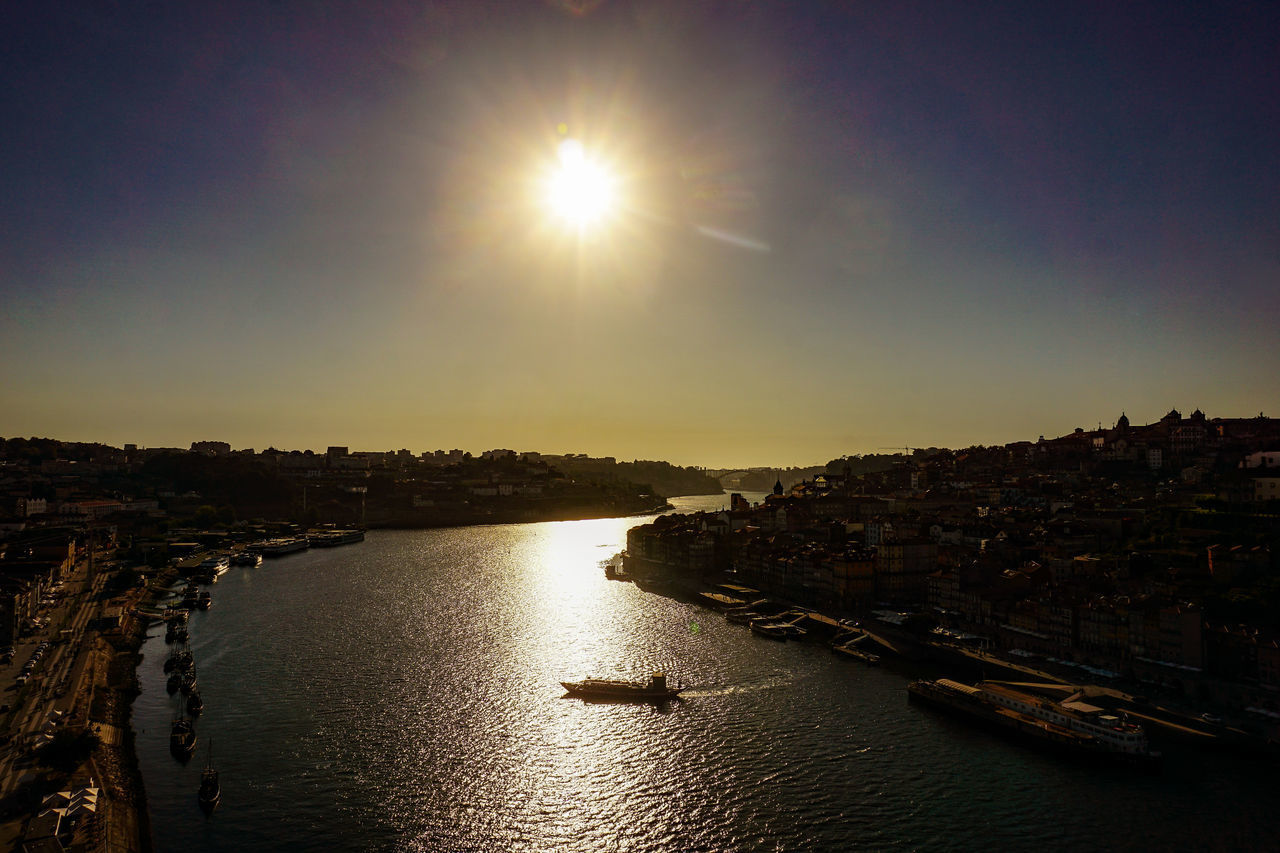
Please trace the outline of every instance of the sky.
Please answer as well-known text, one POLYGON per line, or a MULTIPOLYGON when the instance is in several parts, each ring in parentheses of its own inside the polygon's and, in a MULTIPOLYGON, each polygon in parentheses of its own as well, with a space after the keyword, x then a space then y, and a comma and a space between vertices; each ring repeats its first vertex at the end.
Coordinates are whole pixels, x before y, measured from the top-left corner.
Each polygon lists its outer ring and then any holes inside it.
POLYGON ((217 439, 242 447, 575 452, 716 467, 814 464, 889 447, 996 444, 1112 424, 1123 410, 1136 425, 1200 407, 1210 418, 1280 413, 1280 4, 1192 2, 660 2, 604 0, 117 3, 50 2, 0 6, 0 435, 170 447, 217 439), (567 138, 609 178, 613 203, 602 219, 582 225, 556 215, 544 198, 567 138))

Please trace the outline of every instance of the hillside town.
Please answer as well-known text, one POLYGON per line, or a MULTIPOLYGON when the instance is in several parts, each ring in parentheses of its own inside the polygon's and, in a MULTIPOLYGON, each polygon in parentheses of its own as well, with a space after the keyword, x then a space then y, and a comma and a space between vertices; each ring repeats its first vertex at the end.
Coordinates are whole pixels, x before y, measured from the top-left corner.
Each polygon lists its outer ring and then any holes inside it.
POLYGON ((1280 422, 1270 418, 1224 419, 1172 411, 1155 423, 1135 427, 1123 413, 1111 429, 1077 430, 1062 436, 966 450, 918 452, 886 471, 854 477, 835 459, 825 472, 788 488, 778 479, 772 493, 754 505, 736 493, 724 512, 665 516, 628 534, 628 571, 637 576, 707 584, 725 581, 800 605, 853 615, 876 614, 1007 654, 1032 656, 1127 681, 1145 692, 1236 710, 1260 732, 1280 720, 1280 582, 1276 563, 1280 525, 1280 422))
POLYGON ((331 446, 325 452, 236 449, 221 441, 196 441, 188 448, 146 448, 15 438, 0 441, 0 532, 15 534, 43 527, 92 523, 111 535, 126 533, 137 543, 161 544, 171 528, 224 526, 254 521, 404 528, 533 521, 625 515, 662 507, 668 494, 719 493, 721 485, 697 469, 643 461, 626 462, 577 454, 552 455, 496 449, 475 456, 461 450, 412 453, 408 450, 371 452, 331 446))
MULTIPOLYGON (((662 510, 668 504, 657 490, 719 491, 719 484, 698 470, 651 462, 493 450, 474 456, 465 452, 351 452, 335 445, 325 452, 232 450, 227 442, 197 441, 188 448, 149 448, 18 438, 0 440, 0 680, 0 847, 18 849, 147 850, 149 832, 129 721, 141 645, 179 581, 198 581, 207 554, 273 554, 362 540, 368 527, 431 527, 620 516, 662 510)), ((208 607, 208 592, 191 596, 191 607, 208 607)))
MULTIPOLYGON (((608 570, 639 581, 701 589, 726 587, 834 616, 828 626, 837 633, 862 620, 865 633, 919 638, 919 646, 947 645, 992 662, 1028 661, 1040 670, 1069 670, 1168 702, 1230 715, 1233 730, 1273 743, 1280 732, 1280 541, 1280 422, 1266 417, 1227 419, 1171 412, 1155 423, 1135 427, 1123 413, 1113 426, 1005 445, 838 459, 797 483, 775 478, 771 492, 756 504, 736 492, 722 511, 664 515, 628 531, 625 559, 608 570)), ((36 439, 0 441, 0 673, 7 685, 0 721, 0 839, 35 843, 58 837, 76 849, 136 849, 148 833, 129 720, 141 644, 158 602, 212 549, 239 553, 254 543, 361 540, 367 527, 419 527, 630 515, 665 508, 664 494, 713 493, 719 486, 703 469, 569 454, 553 457, 507 450, 423 453, 233 451, 227 443, 198 441, 188 449, 143 449, 36 439)))

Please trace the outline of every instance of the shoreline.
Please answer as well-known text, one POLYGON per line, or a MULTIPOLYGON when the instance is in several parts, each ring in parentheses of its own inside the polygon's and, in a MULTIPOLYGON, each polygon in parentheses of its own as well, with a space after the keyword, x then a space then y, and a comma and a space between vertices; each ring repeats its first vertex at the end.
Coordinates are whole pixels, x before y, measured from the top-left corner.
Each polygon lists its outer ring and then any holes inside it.
MULTIPOLYGON (((137 671, 150 619, 139 611, 157 602, 176 573, 170 570, 158 574, 148 587, 135 587, 110 594, 109 574, 83 574, 81 591, 68 596, 80 602, 49 633, 50 657, 62 664, 47 664, 36 683, 13 698, 3 753, 5 786, 4 813, 0 823, 0 844, 9 849, 24 849, 30 845, 114 853, 153 853, 150 819, 132 724, 133 703, 139 694, 137 671), (54 820, 39 817, 49 795, 85 786, 99 790, 90 807, 54 820), (46 742, 56 751, 41 754, 46 742)), ((86 564, 82 562, 74 572, 84 573, 86 564)))
POLYGON ((92 685, 91 722, 112 727, 113 743, 108 744, 106 737, 98 746, 91 761, 104 788, 111 791, 116 820, 123 824, 113 840, 109 831, 105 846, 107 850, 136 850, 140 853, 152 853, 154 847, 145 788, 136 747, 136 735, 132 723, 133 703, 141 693, 136 672, 142 660, 141 650, 146 638, 151 619, 139 612, 143 607, 154 607, 177 575, 168 570, 159 576, 136 598, 128 609, 128 624, 123 626, 117 638, 102 634, 95 652, 105 658, 104 683, 92 685))
POLYGON ((369 520, 365 529, 394 530, 441 529, 461 527, 516 524, 531 524, 564 521, 575 521, 611 518, 630 518, 656 514, 669 511, 675 508, 668 499, 662 503, 638 508, 601 507, 589 508, 585 507, 567 508, 558 511, 536 512, 528 510, 491 511, 483 513, 441 513, 432 518, 400 516, 369 520))
MULTIPOLYGON (((921 666, 937 674, 957 675, 958 671, 973 679, 988 680, 987 670, 998 670, 997 680, 1070 686, 1083 691, 1092 702, 1104 704, 1143 721, 1153 738, 1197 748, 1267 760, 1280 760, 1280 747, 1265 736, 1254 735, 1220 723, 1208 725, 1204 720, 1165 701, 1150 702, 1132 694, 1132 686, 1081 677, 1081 673, 1041 663, 1038 669, 992 652, 981 652, 914 635, 870 618, 868 614, 847 613, 836 609, 838 616, 860 619, 858 630, 874 643, 878 654, 898 659, 903 670, 918 677, 921 666)), ((643 576, 626 578, 648 594, 689 603, 714 613, 724 611, 706 598, 707 594, 719 591, 719 582, 711 579, 661 578, 656 582, 643 576)), ((809 607, 796 605, 781 597, 763 595, 777 606, 805 611, 810 636, 789 642, 829 644, 843 629, 841 620, 809 607)))
MULTIPOLYGON (((137 672, 151 618, 140 611, 155 608, 178 577, 174 570, 165 570, 123 606, 127 621, 113 638, 106 631, 95 636, 86 665, 96 676, 88 688, 88 725, 101 727, 115 737, 99 743, 88 763, 96 779, 110 794, 110 808, 103 813, 104 837, 102 850, 154 853, 154 844, 144 782, 136 749, 136 735, 132 723, 133 703, 140 694, 137 672)), ((445 523, 408 525, 369 525, 369 529, 406 530, 643 517, 675 509, 668 499, 659 504, 620 515, 616 509, 601 508, 597 511, 553 513, 533 519, 478 519, 445 523)))

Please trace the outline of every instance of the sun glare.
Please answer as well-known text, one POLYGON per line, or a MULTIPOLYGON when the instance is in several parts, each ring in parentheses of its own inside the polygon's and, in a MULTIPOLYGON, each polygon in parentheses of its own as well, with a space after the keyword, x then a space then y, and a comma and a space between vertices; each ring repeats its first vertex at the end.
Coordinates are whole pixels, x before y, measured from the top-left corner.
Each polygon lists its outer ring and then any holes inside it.
POLYGON ((580 142, 573 139, 567 139, 560 143, 558 150, 559 165, 548 178, 546 189, 546 201, 551 211, 562 220, 580 229, 598 223, 610 214, 615 204, 615 181, 606 169, 588 158, 580 142))

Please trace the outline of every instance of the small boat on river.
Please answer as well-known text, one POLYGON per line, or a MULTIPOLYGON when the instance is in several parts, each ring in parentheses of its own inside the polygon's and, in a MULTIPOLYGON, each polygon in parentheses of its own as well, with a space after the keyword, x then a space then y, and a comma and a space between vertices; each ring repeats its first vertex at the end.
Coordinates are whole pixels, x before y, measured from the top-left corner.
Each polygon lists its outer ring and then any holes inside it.
POLYGON ((184 648, 182 649, 174 650, 165 661, 163 668, 166 673, 173 672, 183 673, 194 669, 194 659, 190 650, 184 648))
POLYGON ((217 806, 220 800, 219 772, 212 766, 211 757, 211 740, 206 765, 201 774, 201 782, 198 795, 198 800, 201 807, 207 814, 211 813, 217 806))
POLYGON ((255 550, 245 549, 234 555, 231 559, 231 564, 239 566, 256 567, 262 565, 262 555, 255 550))
POLYGON ((781 624, 762 619, 758 619, 750 623, 750 628, 755 634, 777 640, 785 641, 789 634, 788 628, 781 624))
POLYGON ((653 673, 648 682, 607 679, 588 678, 578 682, 560 682, 568 694, 578 698, 601 701, 632 702, 665 701, 676 698, 685 688, 680 686, 672 687, 668 685, 665 673, 653 673))
POLYGON ((193 721, 183 717, 173 721, 171 726, 170 743, 170 750, 174 757, 183 762, 188 761, 195 749, 197 738, 193 721))

